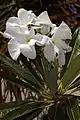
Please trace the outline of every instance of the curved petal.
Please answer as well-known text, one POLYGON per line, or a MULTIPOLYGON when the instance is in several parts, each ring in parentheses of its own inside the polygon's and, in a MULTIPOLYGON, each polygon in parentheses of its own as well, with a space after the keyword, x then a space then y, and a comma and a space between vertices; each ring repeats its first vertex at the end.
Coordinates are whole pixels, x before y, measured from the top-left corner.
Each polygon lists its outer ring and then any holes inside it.
POLYGON ((14 38, 15 40, 16 41, 20 44, 27 44, 26 37, 25 35, 21 35, 19 36, 14 38))
POLYGON ((36 58, 36 54, 35 47, 34 46, 30 46, 27 44, 20 44, 19 48, 20 48, 21 53, 26 57, 31 59, 35 59, 36 58))
POLYGON ((3 36, 10 39, 14 38, 14 40, 21 44, 26 44, 27 42, 26 41, 27 35, 21 34, 16 33, 16 31, 12 31, 11 29, 7 30, 6 30, 3 35, 5 35, 3 36))
POLYGON ((42 34, 48 34, 50 31, 50 26, 46 25, 43 25, 40 31, 42 34))
POLYGON ((72 46, 71 48, 68 44, 64 43, 66 42, 61 40, 57 41, 56 39, 56 44, 55 42, 56 46, 60 49, 61 47, 64 51, 65 52, 70 52, 72 50, 72 46))
POLYGON ((5 31, 3 34, 4 37, 10 39, 14 37, 5 31))
POLYGON ((54 45, 52 45, 54 44, 50 42, 47 44, 46 45, 44 48, 44 55, 46 59, 50 62, 50 61, 54 61, 55 57, 56 59, 56 54, 59 53, 59 49, 54 45))
POLYGON ((11 39, 8 43, 8 49, 9 53, 13 60, 17 60, 18 56, 19 58, 20 52, 19 46, 20 44, 18 42, 13 39, 11 39))
POLYGON ((54 34, 53 37, 55 39, 58 41, 61 40, 71 39, 72 38, 72 34, 70 29, 66 23, 64 22, 62 22, 59 27, 55 27, 52 32, 54 34))
POLYGON ((4 36, 7 38, 11 38, 20 36, 19 35, 19 33, 17 33, 17 28, 15 26, 15 29, 11 27, 11 28, 6 29, 4 33, 4 36), (15 30, 16 28, 16 32, 15 30))
POLYGON ((19 25, 19 21, 17 17, 11 17, 7 20, 6 25, 6 29, 14 26, 18 26, 19 25))
POLYGON ((32 38, 35 34, 35 32, 33 28, 31 28, 28 34, 29 34, 29 37, 32 38))
POLYGON ((29 16, 28 11, 22 8, 20 10, 19 8, 18 15, 18 16, 20 24, 26 24, 27 25, 29 21, 30 23, 32 21, 32 17, 29 16))
POLYGON ((18 18, 16 17, 10 17, 7 22, 6 25, 6 33, 8 33, 13 36, 15 37, 16 35, 17 32, 19 34, 20 32, 20 35, 22 31, 21 28, 19 24, 18 18))
POLYGON ((33 46, 35 45, 36 41, 35 39, 30 39, 30 43, 29 41, 28 45, 33 46))
POLYGON ((37 17, 33 12, 34 11, 30 10, 28 12, 29 17, 32 18, 33 21, 32 22, 34 23, 37 17))
POLYGON ((34 39, 36 40, 36 44, 39 46, 42 46, 46 44, 50 39, 50 38, 44 35, 38 34, 36 35, 35 35, 34 39))
POLYGON ((42 12, 37 18, 36 23, 37 24, 43 24, 52 25, 52 23, 48 15, 47 11, 42 12))
POLYGON ((60 67, 63 67, 61 66, 65 65, 65 55, 63 51, 61 49, 59 52, 59 59, 58 59, 60 67))

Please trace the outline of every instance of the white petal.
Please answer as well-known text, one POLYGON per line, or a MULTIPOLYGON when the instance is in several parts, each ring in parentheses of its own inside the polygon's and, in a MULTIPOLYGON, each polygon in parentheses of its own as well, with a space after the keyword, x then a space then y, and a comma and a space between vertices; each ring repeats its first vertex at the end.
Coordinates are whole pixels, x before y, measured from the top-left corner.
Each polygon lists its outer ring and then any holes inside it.
POLYGON ((13 39, 11 39, 8 43, 8 49, 9 53, 13 60, 17 60, 17 58, 18 58, 20 54, 19 43, 13 39))
POLYGON ((29 32, 29 37, 32 38, 35 34, 35 32, 33 28, 31 28, 29 32))
POLYGON ((31 59, 35 59, 36 58, 36 54, 35 47, 34 46, 30 46, 27 44, 21 44, 19 47, 22 54, 26 57, 31 59))
POLYGON ((30 10, 28 11, 28 15, 31 19, 32 17, 32 20, 35 20, 31 22, 35 22, 35 21, 37 17, 33 12, 34 11, 30 10))
POLYGON ((3 34, 4 37, 10 39, 14 37, 5 31, 3 34))
POLYGON ((46 59, 50 62, 50 61, 54 61, 55 57, 56 59, 56 54, 57 52, 58 54, 59 50, 55 45, 52 44, 54 43, 49 42, 49 44, 46 44, 45 48, 44 46, 44 55, 46 59))
POLYGON ((19 8, 18 15, 18 16, 20 24, 28 24, 28 22, 32 21, 32 19, 29 15, 28 17, 28 11, 22 8, 20 10, 19 8))
POLYGON ((6 29, 4 33, 5 37, 8 38, 18 37, 19 35, 19 33, 17 33, 17 28, 15 28, 16 30, 15 32, 14 28, 11 27, 11 28, 6 29))
POLYGON ((62 68, 63 65, 65 65, 65 55, 62 49, 61 51, 60 49, 59 54, 59 64, 62 68))
POLYGON ((26 40, 26 36, 25 35, 21 35, 19 36, 14 38, 15 40, 16 41, 21 44, 27 44, 26 40))
POLYGON ((67 43, 66 45, 65 41, 61 40, 57 41, 57 39, 55 43, 56 45, 60 50, 61 47, 64 51, 65 52, 70 52, 72 50, 72 46, 71 48, 67 43))
POLYGON ((52 32, 53 33, 54 33, 53 37, 57 40, 61 40, 70 39, 72 38, 72 34, 70 29, 66 23, 62 22, 59 27, 55 27, 52 32))
POLYGON ((46 25, 43 25, 40 31, 42 34, 48 34, 50 31, 50 26, 46 25))
POLYGON ((35 39, 30 39, 30 43, 29 41, 28 45, 33 46, 35 45, 36 41, 35 39))
POLYGON ((44 35, 38 34, 36 35, 35 35, 34 39, 36 40, 36 44, 39 46, 42 46, 46 44, 50 39, 50 38, 44 35))
POLYGON ((52 23, 48 15, 47 11, 42 12, 38 17, 37 16, 36 24, 44 24, 51 25, 52 23))
POLYGON ((6 25, 6 29, 14 26, 18 26, 19 25, 19 21, 17 17, 11 17, 7 20, 6 25))
POLYGON ((8 33, 13 36, 15 37, 16 35, 16 33, 20 33, 21 35, 22 30, 19 24, 18 18, 16 17, 10 17, 7 22, 6 25, 6 33, 8 33))
POLYGON ((52 25, 51 29, 52 27, 51 31, 51 35, 55 34, 54 33, 54 28, 58 28, 56 26, 56 24, 52 24, 52 25))

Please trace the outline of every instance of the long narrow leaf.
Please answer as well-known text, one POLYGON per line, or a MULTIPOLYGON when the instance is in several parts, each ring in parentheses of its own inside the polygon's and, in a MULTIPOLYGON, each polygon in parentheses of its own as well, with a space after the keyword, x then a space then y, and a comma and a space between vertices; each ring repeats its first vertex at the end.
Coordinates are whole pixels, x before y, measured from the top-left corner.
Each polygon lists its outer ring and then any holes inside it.
POLYGON ((70 120, 80 120, 79 107, 78 101, 76 100, 72 102, 69 100, 69 106, 66 108, 67 110, 68 115, 70 120))
POLYGON ((73 37, 72 41, 75 42, 71 56, 68 64, 69 67, 69 65, 74 58, 79 54, 80 54, 80 28, 78 28, 75 32, 73 36, 73 37))
POLYGON ((12 71, 21 77, 25 79, 27 79, 27 81, 30 81, 34 83, 36 81, 34 77, 33 78, 32 74, 29 74, 31 73, 22 68, 18 65, 16 64, 18 63, 16 63, 3 54, 1 52, 0 54, 0 60, 12 71))
POLYGON ((4 55, 5 54, 0 53, 0 60, 7 66, 4 66, 8 68, 15 73, 20 77, 26 80, 27 82, 28 83, 33 84, 31 85, 36 87, 38 84, 38 88, 44 92, 44 90, 46 94, 48 92, 44 89, 44 85, 43 87, 38 80, 28 71, 27 70, 22 68, 13 61, 4 55), (35 84, 36 82, 36 86, 35 84))
POLYGON ((19 101, 12 102, 6 103, 1 103, 0 106, 0 111, 3 110, 7 109, 20 107, 22 105, 23 107, 24 104, 31 103, 32 102, 33 103, 32 101, 28 100, 23 100, 25 101, 21 100, 19 101))
POLYGON ((80 71, 80 55, 79 55, 74 59, 73 59, 69 66, 64 74, 64 75, 61 80, 64 91, 67 90, 68 90, 68 88, 71 84, 72 83, 74 82, 75 78, 79 75, 80 71))
POLYGON ((37 108, 39 109, 34 110, 31 112, 27 114, 20 117, 18 118, 23 118, 21 119, 25 118, 25 120, 32 120, 36 117, 38 117, 38 116, 42 111, 44 109, 40 108, 37 108))
POLYGON ((42 107, 40 106, 43 106, 42 110, 44 108, 44 104, 42 103, 30 102, 32 103, 24 104, 25 105, 21 106, 20 107, 15 109, 11 111, 0 119, 1 120, 12 120, 21 116, 25 115, 30 117, 31 113, 40 108, 42 107))
POLYGON ((42 60, 43 66, 45 77, 45 81, 51 90, 51 91, 55 93, 57 90, 57 76, 56 67, 55 69, 52 65, 52 68, 49 69, 49 65, 48 61, 44 58, 42 60))
POLYGON ((38 89, 39 87, 35 84, 35 86, 30 83, 24 80, 24 79, 20 79, 15 77, 15 76, 12 76, 12 75, 7 74, 5 72, 2 71, 2 72, 0 72, 0 77, 3 78, 6 80, 13 83, 13 84, 19 85, 20 87, 23 87, 23 88, 28 88, 34 91, 40 93, 40 90, 38 89), (36 86, 36 87, 35 87, 36 86))

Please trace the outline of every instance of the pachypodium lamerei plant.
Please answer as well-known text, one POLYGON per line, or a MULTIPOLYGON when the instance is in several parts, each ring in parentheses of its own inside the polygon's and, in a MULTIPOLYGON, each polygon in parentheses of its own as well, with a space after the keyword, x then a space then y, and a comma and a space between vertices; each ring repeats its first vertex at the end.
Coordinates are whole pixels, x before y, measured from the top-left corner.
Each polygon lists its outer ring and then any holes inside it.
POLYGON ((25 120, 31 120, 41 113, 45 108, 49 108, 46 120, 79 120, 80 118, 79 103, 80 95, 79 91, 80 87, 80 80, 77 80, 77 76, 79 76, 80 70, 80 56, 79 54, 80 36, 79 28, 74 34, 72 38, 72 35, 71 30, 67 24, 64 21, 58 26, 52 23, 48 15, 47 11, 42 12, 39 16, 37 16, 31 11, 32 10, 28 11, 22 8, 18 11, 17 17, 11 17, 7 20, 6 25, 6 30, 2 34, 4 37, 9 39, 8 46, 8 50, 10 55, 13 60, 12 60, 1 53, 0 54, 0 61, 2 61, 7 69, 11 70, 14 75, 15 76, 4 76, 4 71, 1 71, 0 77, 4 78, 8 80, 25 88, 28 88, 35 93, 36 93, 37 97, 36 99, 32 99, 28 100, 18 101, 11 103, 5 103, 0 105, 0 110, 9 109, 11 110, 4 116, 2 116, 1 120, 9 120, 17 118, 19 119, 21 116, 25 116, 25 120), (13 61, 18 61, 16 60, 21 61, 21 62, 24 67, 20 67, 20 63, 15 62, 13 61), (75 44, 73 46, 69 46, 70 42, 75 44), (60 112, 61 116, 58 116, 60 112), (68 40, 69 42, 66 41, 68 40), (41 99, 38 98, 40 97, 41 99))

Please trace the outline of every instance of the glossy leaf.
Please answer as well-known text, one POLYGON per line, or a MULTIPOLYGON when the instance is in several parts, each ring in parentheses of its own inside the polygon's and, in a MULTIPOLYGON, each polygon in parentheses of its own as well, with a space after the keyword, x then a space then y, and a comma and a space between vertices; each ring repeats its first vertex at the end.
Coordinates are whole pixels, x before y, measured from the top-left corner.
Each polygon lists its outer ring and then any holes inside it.
POLYGON ((74 82, 75 78, 79 75, 80 71, 80 55, 79 55, 74 59, 72 60, 69 66, 63 76, 61 80, 64 91, 68 90, 69 86, 74 82))
POLYGON ((6 66, 4 67, 6 67, 10 70, 14 72, 12 73, 14 73, 25 80, 26 80, 27 84, 31 84, 32 86, 36 88, 37 85, 39 87, 37 88, 43 91, 45 91, 45 94, 47 92, 37 79, 33 76, 30 72, 16 64, 16 63, 4 55, 5 54, 0 53, 0 59, 6 66))
POLYGON ((43 66, 45 77, 45 81, 51 90, 51 91, 55 93, 57 90, 57 72, 55 67, 54 69, 54 67, 51 63, 50 67, 49 64, 47 60, 45 59, 47 58, 43 58, 42 60, 43 64, 43 66))
POLYGON ((79 54, 80 54, 80 28, 78 28, 73 35, 73 37, 72 41, 74 44, 73 51, 72 52, 68 65, 69 67, 69 65, 74 58, 79 54), (74 43, 74 42, 75 42, 76 43, 74 43))
POLYGON ((20 66, 16 64, 18 63, 16 63, 3 54, 1 52, 0 55, 0 59, 6 66, 8 68, 15 73, 21 77, 27 80, 28 81, 34 82, 35 80, 35 78, 31 75, 33 74, 29 74, 31 73, 25 69, 24 69, 20 67, 18 67, 20 66))
POLYGON ((72 89, 77 87, 80 86, 80 75, 78 77, 77 75, 77 79, 76 77, 74 81, 70 86, 69 89, 72 89))
POLYGON ((32 120, 36 117, 38 117, 38 116, 42 111, 44 109, 41 108, 39 108, 35 110, 23 116, 19 117, 19 118, 23 118, 21 119, 25 118, 25 120, 32 120))
POLYGON ((78 101, 77 100, 71 101, 69 99, 69 104, 67 108, 66 107, 68 115, 70 120, 80 120, 79 107, 78 101))
POLYGON ((19 107, 13 110, 8 112, 5 116, 3 116, 0 120, 12 120, 21 116, 26 115, 26 119, 28 115, 28 117, 29 117, 32 115, 30 114, 38 110, 39 108, 41 111, 41 105, 43 110, 44 106, 43 103, 33 102, 29 102, 31 103, 27 103, 22 106, 19 107))
POLYGON ((1 103, 0 106, 0 111, 3 110, 13 108, 17 108, 24 105, 25 104, 31 103, 32 102, 33 104, 33 101, 27 100, 23 100, 25 101, 21 100, 19 101, 12 102, 6 103, 1 103))
POLYGON ((39 87, 35 84, 35 86, 30 83, 28 83, 28 82, 22 79, 19 78, 16 78, 16 76, 12 76, 12 75, 8 74, 5 73, 5 72, 0 72, 0 77, 3 78, 6 80, 14 84, 15 84, 24 88, 28 88, 36 92, 40 92, 40 90, 38 89, 39 87), (5 75, 4 75, 5 74, 5 75), (35 87, 36 86, 36 87, 35 87))

